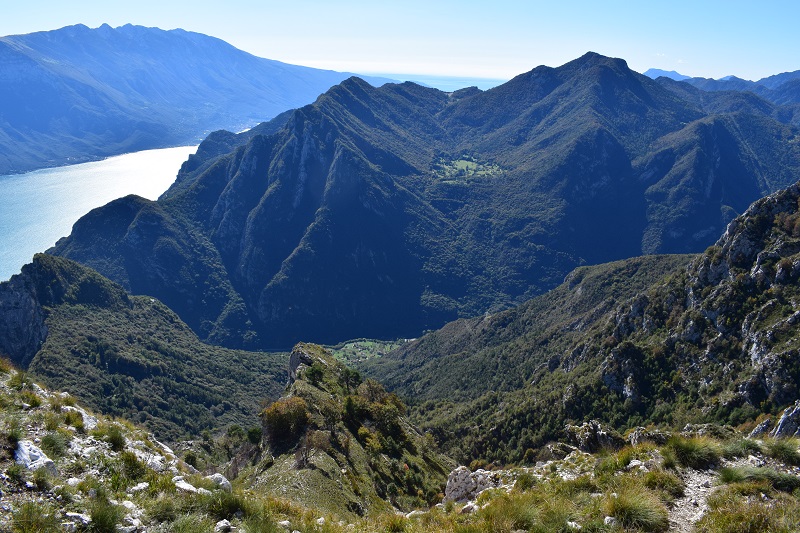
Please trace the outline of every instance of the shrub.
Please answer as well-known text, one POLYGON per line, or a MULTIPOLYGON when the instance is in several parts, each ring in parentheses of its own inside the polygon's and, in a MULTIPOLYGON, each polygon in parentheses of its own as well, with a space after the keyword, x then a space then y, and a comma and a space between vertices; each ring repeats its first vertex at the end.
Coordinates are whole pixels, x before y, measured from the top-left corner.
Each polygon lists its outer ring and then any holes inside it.
POLYGON ((118 452, 123 450, 126 444, 126 440, 120 428, 115 424, 109 424, 107 425, 99 426, 93 431, 93 435, 102 438, 105 442, 109 443, 112 449, 113 450, 118 452))
POLYGON ((722 468, 719 473, 721 483, 756 482, 764 481, 768 483, 777 490, 785 492, 792 492, 800 487, 800 478, 794 475, 779 472, 769 468, 743 467, 739 468, 722 468))
POLYGON ((686 438, 678 436, 674 436, 669 439, 666 445, 674 454, 678 462, 683 466, 698 469, 706 469, 717 463, 720 459, 721 451, 718 445, 710 439, 703 437, 696 437, 686 438))
MULTIPOLYGON (((486 530, 497 531, 512 531, 521 529, 527 531, 531 529, 535 523, 539 513, 534 499, 528 495, 524 494, 515 497, 504 495, 497 498, 482 512, 482 518, 486 521, 486 530)), ((542 504, 552 504, 552 501, 546 501, 542 504)), ((567 513, 571 512, 570 508, 567 513)))
POLYGON ((22 390, 21 395, 23 402, 29 405, 34 408, 41 406, 42 402, 41 398, 34 392, 30 390, 22 390))
POLYGON ((67 438, 59 432, 50 432, 41 438, 41 448, 49 457, 63 457, 66 452, 69 443, 67 438))
POLYGON ((305 372, 305 376, 308 381, 314 386, 318 386, 322 380, 324 376, 324 368, 321 363, 315 361, 305 372))
POLYGON ((614 517, 626 528, 637 529, 645 531, 665 531, 669 528, 668 514, 666 509, 662 503, 650 493, 643 490, 632 487, 620 491, 616 497, 611 497, 606 500, 605 511, 607 515, 614 517))
POLYGON ((278 400, 262 411, 261 416, 269 439, 274 442, 294 442, 310 422, 310 417, 306 401, 298 397, 292 397, 278 400))
POLYGON ((6 475, 10 481, 16 484, 21 485, 25 480, 25 474, 26 470, 24 466, 14 463, 8 467, 6 471, 6 475))
POLYGON ((213 522, 200 515, 194 514, 188 514, 180 517, 173 522, 170 529, 171 533, 193 533, 205 531, 212 531, 214 526, 213 522))
POLYGON ((54 412, 47 412, 44 416, 44 426, 47 431, 54 431, 59 428, 62 422, 62 417, 54 412))
POLYGON ((99 494, 90 505, 90 512, 91 522, 89 527, 89 531, 99 533, 116 533, 117 526, 121 521, 124 516, 124 508, 113 504, 99 494))
POLYGON ((39 491, 44 491, 49 490, 52 486, 52 480, 50 475, 46 469, 42 467, 36 470, 33 475, 33 482, 39 491))
POLYGON ((57 532, 61 531, 60 524, 55 514, 48 508, 40 504, 33 502, 26 502, 21 505, 17 511, 13 513, 11 528, 14 533, 44 533, 57 532))
POLYGON ((645 474, 644 479, 644 485, 648 488, 654 490, 661 490, 673 498, 678 498, 683 496, 685 486, 682 480, 672 472, 653 470, 645 474))
POLYGON ((724 457, 730 459, 740 457, 745 457, 754 453, 761 453, 761 446, 756 441, 749 439, 736 439, 738 440, 729 441, 723 444, 722 453, 724 457))
POLYGON ((141 479, 145 476, 147 469, 144 463, 138 459, 135 453, 128 451, 126 451, 121 453, 121 458, 123 473, 125 477, 132 481, 137 481, 141 479))
POLYGON ((531 489, 536 483, 536 478, 531 474, 526 472, 519 475, 515 483, 514 488, 520 491, 525 491, 531 489))
POLYGON ((247 438, 250 443, 257 445, 261 442, 263 434, 262 428, 258 427, 251 427, 247 432, 247 438))
POLYGON ((84 426, 83 417, 80 412, 70 410, 63 413, 64 421, 66 425, 76 428, 80 432, 84 432, 84 426))
POLYGON ((23 436, 23 431, 20 422, 18 418, 13 417, 9 419, 7 423, 8 427, 6 431, 6 437, 10 445, 15 448, 23 436))
POLYGON ((796 466, 800 466, 800 453, 798 453, 798 442, 794 439, 776 439, 766 444, 766 451, 769 456, 788 465, 796 466))
POLYGON ((32 387, 32 382, 29 376, 24 371, 20 370, 13 375, 11 377, 8 382, 9 387, 15 390, 21 390, 32 387))
POLYGON ((150 500, 146 510, 147 516, 152 520, 158 522, 169 522, 175 520, 178 514, 177 511, 177 506, 174 497, 161 494, 156 498, 150 500))

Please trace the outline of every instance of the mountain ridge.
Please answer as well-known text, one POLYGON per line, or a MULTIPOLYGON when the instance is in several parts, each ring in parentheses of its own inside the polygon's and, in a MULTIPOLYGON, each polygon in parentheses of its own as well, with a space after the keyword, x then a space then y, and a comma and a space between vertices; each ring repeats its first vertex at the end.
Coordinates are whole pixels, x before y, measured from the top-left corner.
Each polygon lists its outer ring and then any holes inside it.
MULTIPOLYGON (((0 108, 0 141, 4 154, 0 160, 0 173, 19 172, 36 168, 79 162, 142 149, 196 143, 206 132, 222 128, 239 130, 312 101, 319 93, 345 78, 350 74, 308 68, 256 57, 216 38, 179 29, 166 31, 127 24, 118 28, 105 25, 95 29, 77 25, 46 32, 0 37, 0 60, 5 66, 0 76, 3 86, 0 108)), ((388 81, 370 77, 376 84, 388 81)))
POLYGON ((701 251, 735 214, 742 212, 752 200, 791 182, 800 164, 796 127, 777 120, 776 104, 750 105, 743 110, 724 95, 711 97, 716 107, 706 111, 702 93, 675 89, 631 71, 623 60, 589 53, 558 68, 539 67, 491 90, 447 93, 410 83, 373 86, 351 77, 307 105, 265 126, 264 134, 216 137, 180 173, 174 185, 157 203, 140 209, 162 225, 134 224, 136 213, 116 230, 126 253, 109 254, 117 245, 99 246, 93 237, 110 205, 79 221, 72 236, 59 242, 51 251, 86 263, 136 293, 154 294, 171 306, 206 340, 231 346, 286 348, 303 339, 330 344, 355 337, 411 337, 459 316, 471 316, 517 304, 558 284, 573 267, 648 253, 701 251), (207 282, 224 289, 211 299, 199 297, 198 287, 207 282), (228 326, 249 323, 246 329, 228 326))

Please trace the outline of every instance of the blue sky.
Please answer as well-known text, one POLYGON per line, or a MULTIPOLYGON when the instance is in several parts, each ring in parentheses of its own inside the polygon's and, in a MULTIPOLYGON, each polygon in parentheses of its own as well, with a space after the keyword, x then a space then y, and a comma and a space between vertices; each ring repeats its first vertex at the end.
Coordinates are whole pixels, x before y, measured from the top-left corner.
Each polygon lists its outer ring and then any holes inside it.
POLYGON ((678 71, 687 75, 719 78, 731 74, 750 79, 800 69, 800 32, 795 28, 800 17, 800 1, 677 1, 663 2, 602 0, 596 1, 507 1, 329 0, 223 0, 143 0, 131 1, 101 0, 0 0, 0 35, 49 30, 80 22, 94 28, 105 22, 115 26, 130 23, 169 29, 178 27, 219 37, 238 47, 259 56, 316 67, 365 73, 400 73, 481 77, 506 79, 542 64, 556 67, 589 51, 626 59, 630 67, 641 72, 651 67, 678 71))

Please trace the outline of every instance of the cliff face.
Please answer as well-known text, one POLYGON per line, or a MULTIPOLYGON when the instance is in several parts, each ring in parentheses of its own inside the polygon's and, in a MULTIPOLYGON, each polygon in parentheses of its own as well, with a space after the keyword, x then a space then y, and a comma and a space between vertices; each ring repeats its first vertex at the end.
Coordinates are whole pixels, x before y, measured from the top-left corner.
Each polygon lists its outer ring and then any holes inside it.
POLYGON ((23 269, 23 273, 12 277, 10 281, 0 285, 0 352, 4 356, 15 361, 22 366, 26 366, 42 344, 47 336, 47 328, 45 324, 45 314, 35 295, 29 276, 23 269))

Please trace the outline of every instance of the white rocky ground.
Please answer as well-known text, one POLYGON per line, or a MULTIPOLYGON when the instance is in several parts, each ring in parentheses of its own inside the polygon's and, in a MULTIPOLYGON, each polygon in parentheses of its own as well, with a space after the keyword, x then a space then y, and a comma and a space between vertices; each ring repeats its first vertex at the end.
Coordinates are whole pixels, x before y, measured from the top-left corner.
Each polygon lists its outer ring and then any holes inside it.
MULTIPOLYGON (((14 513, 28 502, 33 502, 45 509, 55 510, 63 531, 82 530, 91 524, 90 504, 96 493, 95 487, 109 487, 110 503, 122 509, 124 518, 116 530, 122 533, 146 532, 150 529, 141 503, 150 485, 146 480, 112 491, 121 454, 134 455, 146 473, 159 474, 165 479, 170 479, 178 491, 193 492, 210 492, 207 488, 195 487, 184 478, 192 475, 214 490, 231 491, 231 483, 220 474, 215 474, 203 480, 193 468, 178 460, 170 448, 141 430, 93 415, 79 406, 72 405, 68 395, 50 392, 32 383, 19 391, 9 385, 13 372, 0 375, 0 431, 2 446, 0 453, 0 524, 12 525, 14 513), (55 432, 65 436, 68 444, 60 455, 49 458, 43 448, 45 438, 55 432), (116 426, 124 437, 124 444, 117 452, 97 428, 116 426), (71 425, 64 422, 67 413, 76 413, 80 421, 71 425)), ((220 531, 226 531, 222 524, 220 531)))

